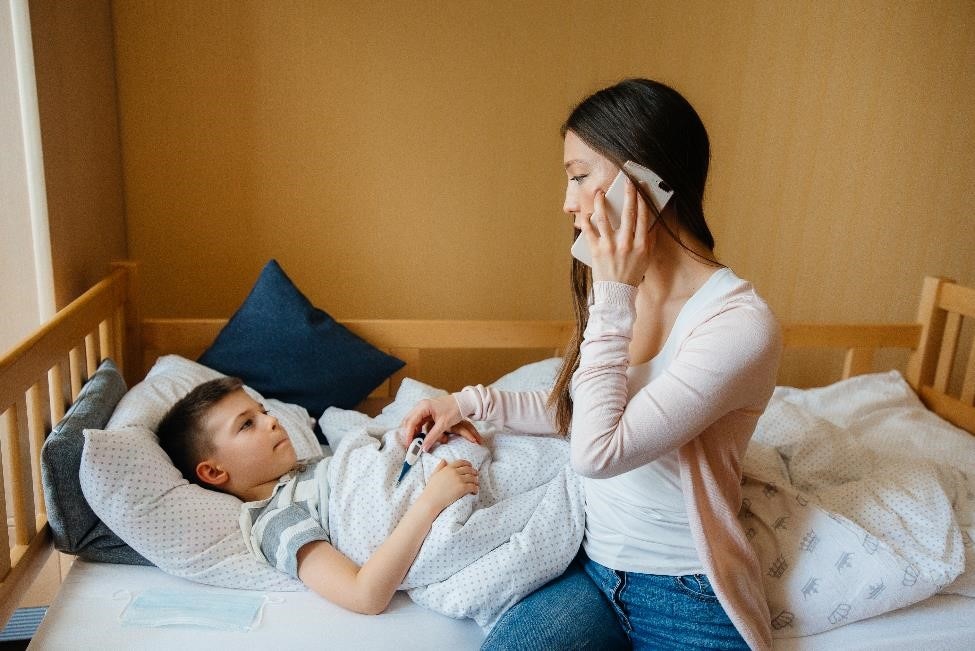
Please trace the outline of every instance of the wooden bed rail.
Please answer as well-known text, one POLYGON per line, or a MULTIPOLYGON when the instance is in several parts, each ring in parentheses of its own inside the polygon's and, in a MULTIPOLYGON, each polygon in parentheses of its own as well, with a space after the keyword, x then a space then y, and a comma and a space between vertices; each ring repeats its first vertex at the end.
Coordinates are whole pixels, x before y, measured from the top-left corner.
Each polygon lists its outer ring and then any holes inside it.
POLYGON ((875 354, 879 349, 892 348, 916 349, 922 328, 921 324, 828 324, 796 323, 783 326, 783 339, 785 349, 799 348, 838 349, 846 351, 841 379, 846 379, 852 376, 873 372, 875 354))
MULTIPOLYGON (((407 369, 415 369, 421 351, 440 349, 547 349, 557 356, 561 353, 573 330, 573 323, 567 321, 340 320, 342 324, 371 343, 407 361, 407 369)), ((783 326, 784 345, 787 349, 794 348, 838 349, 846 352, 842 378, 871 372, 876 351, 886 348, 916 349, 923 327, 921 323, 887 324, 834 324, 796 323, 783 326)), ((142 367, 147 371, 161 354, 178 354, 191 359, 198 357, 212 342, 226 323, 226 319, 160 319, 145 319, 142 323, 142 367)))
POLYGON ((135 322, 130 301, 134 268, 131 263, 120 263, 107 277, 59 312, 48 322, 0 359, 0 450, 2 454, 0 484, 4 489, 0 507, 0 515, 7 526, 0 528, 0 622, 6 621, 46 560, 52 548, 41 483, 40 452, 44 439, 76 398, 83 384, 95 371, 101 360, 111 356, 123 368, 124 360, 134 352, 124 349, 125 332, 135 322))
POLYGON ((957 350, 962 330, 963 318, 975 319, 975 289, 955 284, 949 279, 929 277, 924 281, 917 319, 923 324, 918 346, 908 365, 906 377, 926 406, 957 426, 975 433, 975 336, 968 352, 960 390, 957 395, 952 395, 949 390, 956 363, 960 358, 957 350))
MULTIPOLYGON (((961 389, 957 396, 949 394, 948 389, 955 365, 963 318, 975 318, 975 289, 958 285, 949 279, 929 277, 924 280, 916 323, 888 324, 834 324, 792 323, 782 327, 785 349, 800 348, 838 349, 846 352, 841 379, 873 371, 875 354, 879 349, 898 348, 912 351, 905 376, 927 406, 951 422, 969 431, 975 431, 975 342, 969 352, 961 389)), ((408 366, 378 389, 370 398, 391 396, 405 375, 418 369, 422 350, 453 348, 532 348, 549 349, 558 356, 573 330, 569 321, 546 321, 347 320, 341 322, 367 340, 406 361, 408 366)), ((143 321, 141 371, 147 370, 160 354, 176 353, 195 359, 211 342, 227 321, 223 319, 154 319, 143 321)))

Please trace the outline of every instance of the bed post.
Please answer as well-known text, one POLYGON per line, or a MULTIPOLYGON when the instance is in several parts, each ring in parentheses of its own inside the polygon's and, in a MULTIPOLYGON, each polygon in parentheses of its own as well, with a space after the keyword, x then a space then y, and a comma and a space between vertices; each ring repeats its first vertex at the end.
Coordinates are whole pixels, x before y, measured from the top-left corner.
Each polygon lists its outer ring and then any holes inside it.
POLYGON ((112 269, 125 269, 125 300, 123 305, 124 335, 122 353, 123 359, 119 360, 126 383, 130 388, 142 378, 143 364, 141 344, 141 317, 139 307, 139 284, 138 263, 133 261, 117 261, 112 263, 112 269))
POLYGON ((930 276, 925 278, 919 303, 917 320, 923 325, 917 346, 909 359, 906 371, 906 379, 916 392, 923 386, 929 386, 933 384, 946 323, 947 313, 938 307, 938 296, 942 285, 952 280, 930 276))

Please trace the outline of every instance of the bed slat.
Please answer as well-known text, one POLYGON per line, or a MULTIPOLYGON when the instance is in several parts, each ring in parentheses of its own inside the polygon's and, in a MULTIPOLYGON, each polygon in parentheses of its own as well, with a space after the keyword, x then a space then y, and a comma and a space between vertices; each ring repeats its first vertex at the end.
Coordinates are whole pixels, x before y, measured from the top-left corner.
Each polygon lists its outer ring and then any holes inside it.
POLYGON ((933 386, 937 390, 944 393, 948 391, 948 386, 954 366, 954 362, 961 329, 962 315, 955 312, 949 312, 946 317, 944 333, 938 358, 933 386))
POLYGON ((70 390, 68 375, 69 362, 67 356, 54 363, 48 372, 49 389, 51 405, 51 417, 53 422, 58 422, 64 417, 69 400, 70 390))
POLYGON ((6 413, 6 437, 7 467, 10 473, 9 483, 12 494, 9 500, 13 508, 14 540, 17 545, 27 545, 36 533, 34 494, 33 487, 30 483, 30 469, 31 465, 26 397, 22 395, 6 413))
POLYGON ((972 345, 968 355, 968 359, 966 367, 966 371, 960 397, 961 401, 969 405, 975 405, 975 337, 973 337, 972 345))
POLYGON ((111 331, 111 320, 103 320, 98 327, 98 346, 99 350, 98 359, 99 363, 110 357, 113 357, 113 343, 111 331))
POLYGON ((918 321, 922 326, 918 346, 908 363, 906 375, 908 381, 917 391, 920 386, 927 386, 933 383, 938 357, 938 350, 943 337, 947 314, 937 308, 938 296, 945 279, 932 277, 927 277, 924 281, 918 309, 918 321))
POLYGON ((32 386, 27 395, 27 402, 29 415, 28 424, 30 459, 30 464, 33 481, 33 492, 36 502, 36 512, 46 514, 42 484, 40 461, 41 449, 47 433, 51 431, 52 425, 48 413, 49 404, 47 381, 42 381, 32 386))
POLYGON ((855 347, 848 349, 845 359, 842 374, 842 379, 846 379, 854 376, 868 373, 872 371, 874 358, 874 348, 867 348, 855 347))
POLYGON ((97 369, 99 353, 97 343, 97 339, 93 333, 88 333, 84 339, 84 345, 86 366, 85 379, 92 377, 97 369))
POLYGON ((975 433, 975 409, 954 397, 940 392, 929 386, 922 386, 918 393, 923 403, 930 409, 951 423, 971 433, 975 433))
POLYGON ((124 333, 124 337, 120 337, 120 354, 115 361, 130 388, 141 379, 144 370, 141 366, 142 322, 138 300, 140 285, 138 267, 138 262, 119 261, 112 264, 113 274, 119 274, 119 292, 121 299, 115 303, 119 307, 116 311, 120 316, 119 328, 124 333))
POLYGON ((70 403, 74 402, 79 394, 83 383, 82 370, 83 358, 79 347, 74 347, 69 352, 69 367, 70 389, 70 403))

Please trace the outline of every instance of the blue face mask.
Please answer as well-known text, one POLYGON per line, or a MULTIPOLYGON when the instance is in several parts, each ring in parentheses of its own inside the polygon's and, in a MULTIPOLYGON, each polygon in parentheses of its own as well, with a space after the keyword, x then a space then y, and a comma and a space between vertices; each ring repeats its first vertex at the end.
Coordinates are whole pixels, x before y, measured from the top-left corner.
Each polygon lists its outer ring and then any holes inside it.
MULTIPOLYGON (((269 603, 282 603, 284 599, 244 593, 220 593, 155 589, 149 589, 140 593, 130 600, 119 616, 124 625, 143 627, 183 626, 233 631, 248 631, 260 625, 264 604, 269 603)), ((119 598, 129 591, 116 592, 115 598, 119 598)))

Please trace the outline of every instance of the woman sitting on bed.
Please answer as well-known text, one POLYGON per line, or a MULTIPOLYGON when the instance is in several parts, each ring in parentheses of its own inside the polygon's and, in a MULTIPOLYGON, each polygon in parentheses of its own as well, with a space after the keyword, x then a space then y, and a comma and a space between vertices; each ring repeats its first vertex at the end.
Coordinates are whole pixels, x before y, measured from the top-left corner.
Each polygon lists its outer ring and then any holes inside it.
POLYGON ((492 649, 602 648, 631 645, 637 648, 771 648, 771 629, 758 560, 738 522, 742 460, 757 421, 773 391, 781 349, 780 331, 773 314, 751 285, 715 259, 713 238, 701 208, 709 162, 709 139, 698 114, 678 92, 658 82, 633 78, 593 94, 574 108, 564 126, 564 164, 568 180, 564 208, 591 252, 592 268, 572 260, 576 332, 552 392, 508 393, 481 386, 419 403, 403 421, 404 437, 430 425, 424 444, 428 449, 463 418, 492 421, 518 431, 570 435, 572 467, 585 478, 586 534, 576 565, 503 614, 483 646, 492 649), (607 216, 606 190, 628 160, 659 174, 673 195, 659 213, 649 199, 649 186, 628 181, 620 226, 614 229, 607 216))

